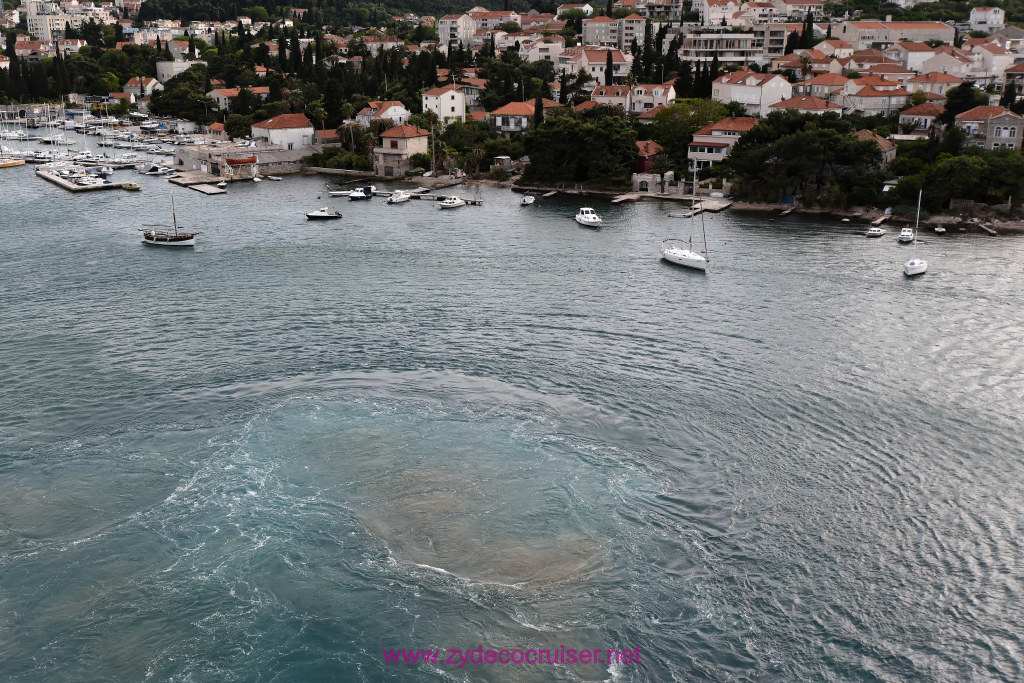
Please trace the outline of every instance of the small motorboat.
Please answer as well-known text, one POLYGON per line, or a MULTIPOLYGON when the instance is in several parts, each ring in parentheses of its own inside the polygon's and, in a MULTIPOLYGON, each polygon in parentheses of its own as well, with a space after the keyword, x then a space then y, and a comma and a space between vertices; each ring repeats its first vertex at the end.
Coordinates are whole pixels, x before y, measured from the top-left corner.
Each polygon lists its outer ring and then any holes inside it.
POLYGON ((265 177, 266 180, 275 181, 281 181, 282 179, 283 178, 279 176, 269 175, 265 177))
POLYGON ((521 205, 524 206, 530 205, 534 203, 536 198, 532 195, 528 193, 523 195, 521 201, 521 205))
POLYGON ((348 193, 349 199, 352 200, 367 200, 371 199, 376 188, 372 185, 358 187, 348 193))
POLYGON ((587 207, 581 207, 574 219, 581 225, 588 227, 600 226, 603 221, 593 208, 587 207))
POLYGON ((865 232, 865 236, 868 237, 875 238, 880 237, 886 234, 886 230, 878 226, 872 226, 865 232))
POLYGON ((216 184, 216 187, 223 189, 227 187, 227 182, 225 181, 221 181, 216 184))
POLYGON ((946 228, 942 226, 935 226, 933 231, 937 234, 945 234, 946 230, 946 228))
POLYGON ((439 202, 438 207, 441 209, 457 208, 466 205, 466 201, 454 195, 446 197, 441 201, 439 202))
POLYGON ((122 185, 123 189, 131 191, 137 191, 141 190, 141 186, 139 184, 132 182, 127 182, 122 185))
POLYGON ((910 243, 914 241, 914 229, 907 227, 903 227, 898 237, 898 241, 901 243, 910 243))
POLYGON ((411 194, 403 190, 395 190, 388 198, 386 203, 390 204, 394 204, 406 202, 411 199, 411 194))
POLYGON ((263 179, 257 176, 254 176, 253 181, 254 182, 261 182, 262 180, 263 179))
POLYGON ((331 211, 329 207, 323 207, 317 210, 305 213, 306 218, 309 220, 333 220, 342 218, 341 214, 335 211, 331 211))

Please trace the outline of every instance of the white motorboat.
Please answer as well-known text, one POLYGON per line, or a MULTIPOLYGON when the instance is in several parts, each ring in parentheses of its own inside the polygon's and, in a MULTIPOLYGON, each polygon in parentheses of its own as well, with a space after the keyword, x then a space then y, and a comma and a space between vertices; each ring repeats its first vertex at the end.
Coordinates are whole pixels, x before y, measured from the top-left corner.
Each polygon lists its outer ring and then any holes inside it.
POLYGON ((904 264, 904 274, 907 276, 914 276, 922 274, 926 272, 928 266, 927 261, 916 256, 917 234, 919 223, 921 199, 923 190, 919 190, 919 194, 916 219, 912 242, 913 246, 912 258, 904 264))
POLYGON ((885 229, 878 226, 873 226, 868 229, 865 233, 865 237, 873 237, 875 238, 883 236, 886 232, 885 229))
POLYGON ((901 243, 909 243, 914 241, 915 237, 915 230, 909 227, 901 228, 901 231, 898 237, 898 241, 901 243))
POLYGON ((220 181, 215 185, 219 188, 223 189, 227 187, 227 182, 225 181, 220 181))
POLYGON ((335 211, 331 211, 329 207, 323 207, 317 210, 305 213, 306 218, 309 220, 333 220, 342 218, 341 214, 335 211))
POLYGON ((409 192, 402 190, 395 190, 388 198, 386 203, 390 204, 394 204, 406 202, 411 199, 411 195, 409 192))
POLYGON ((600 226, 603 221, 593 208, 587 207, 581 207, 574 219, 581 225, 588 227, 600 226))
POLYGON ((349 199, 352 200, 368 200, 372 198, 376 188, 372 185, 358 187, 348 193, 349 199))
POLYGON ((660 252, 663 259, 672 263, 686 267, 702 271, 706 271, 708 261, 705 256, 692 250, 692 243, 688 240, 683 240, 679 238, 668 238, 663 240, 660 252))
POLYGON ((522 196, 521 203, 522 206, 526 206, 530 205, 534 203, 536 198, 532 194, 527 193, 522 196))
POLYGON ((466 201, 454 195, 445 197, 438 205, 439 209, 444 209, 455 208, 466 205, 466 201))
POLYGON ((272 181, 279 181, 283 180, 282 177, 278 176, 271 175, 267 175, 265 179, 272 181))
POLYGON ((945 234, 946 230, 946 228, 942 226, 935 226, 933 231, 937 234, 945 234))
POLYGON ((166 246, 183 246, 194 247, 196 243, 196 236, 201 233, 195 232, 187 232, 179 231, 176 221, 173 196, 172 194, 172 223, 171 230, 156 230, 151 228, 164 226, 151 226, 143 228, 139 228, 142 234, 142 242, 147 245, 166 246))
POLYGON ((254 176, 253 178, 253 182, 261 182, 262 180, 263 179, 257 176, 254 176))

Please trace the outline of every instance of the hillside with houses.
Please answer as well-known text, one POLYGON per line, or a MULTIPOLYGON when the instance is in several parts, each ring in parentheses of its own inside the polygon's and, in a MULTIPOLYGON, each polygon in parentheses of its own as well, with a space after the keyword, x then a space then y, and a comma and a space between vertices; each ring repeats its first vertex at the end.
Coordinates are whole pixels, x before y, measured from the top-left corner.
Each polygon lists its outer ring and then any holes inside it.
POLYGON ((725 189, 741 198, 770 202, 794 195, 807 204, 836 207, 907 199, 924 186, 928 208, 941 211, 955 198, 1000 205, 1021 192, 1016 175, 984 185, 973 180, 1017 168, 1024 137, 1024 102, 1018 97, 1024 77, 1024 30, 1012 25, 1009 8, 901 1, 876 16, 814 0, 618 0, 602 5, 579 3, 501 9, 478 6, 442 13, 386 12, 357 6, 256 8, 247 16, 201 16, 212 13, 187 4, 175 18, 159 0, 102 2, 30 0, 3 6, 4 51, 0 59, 0 102, 13 112, 21 102, 49 102, 121 115, 132 113, 187 119, 213 137, 247 140, 285 151, 303 150, 318 165, 398 178, 427 170, 501 178, 513 174, 536 186, 636 189, 660 195, 688 191, 688 178, 696 173, 705 188, 725 189), (944 20, 909 20, 927 6, 950 16, 944 20))

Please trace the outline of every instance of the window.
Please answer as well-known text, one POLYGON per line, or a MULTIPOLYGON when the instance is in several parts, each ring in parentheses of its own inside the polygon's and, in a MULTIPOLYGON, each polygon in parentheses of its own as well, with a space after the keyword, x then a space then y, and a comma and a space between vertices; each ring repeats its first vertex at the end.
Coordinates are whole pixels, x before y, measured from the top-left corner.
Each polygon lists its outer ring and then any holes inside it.
POLYGON ((393 149, 397 149, 398 147, 398 141, 396 140, 391 140, 390 143, 390 148, 393 149))

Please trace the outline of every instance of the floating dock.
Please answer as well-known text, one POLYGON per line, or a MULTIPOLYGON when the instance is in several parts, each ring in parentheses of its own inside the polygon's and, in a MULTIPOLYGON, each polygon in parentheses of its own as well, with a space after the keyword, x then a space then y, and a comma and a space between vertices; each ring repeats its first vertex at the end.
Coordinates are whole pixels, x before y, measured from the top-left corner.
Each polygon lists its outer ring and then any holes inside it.
POLYGON ((56 174, 43 169, 36 169, 36 175, 68 191, 75 193, 93 191, 119 189, 123 189, 127 182, 114 182, 92 185, 79 185, 56 174))
POLYGON ((195 190, 207 195, 213 195, 224 194, 226 193, 226 189, 218 187, 215 185, 205 184, 196 184, 188 185, 189 189, 195 190))

